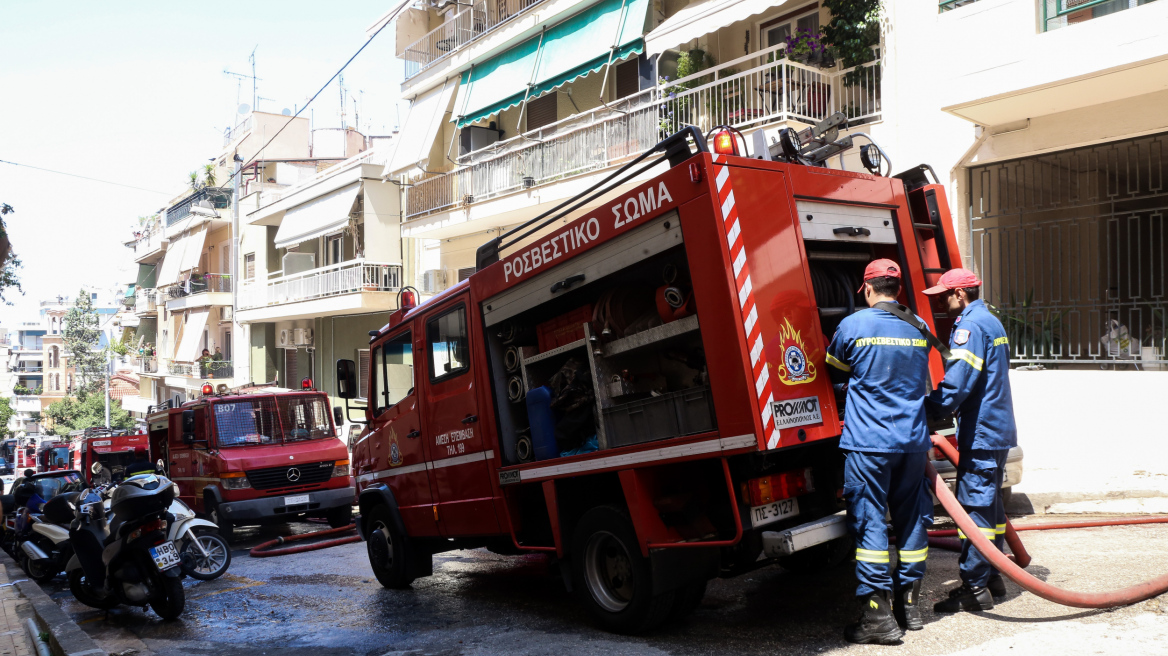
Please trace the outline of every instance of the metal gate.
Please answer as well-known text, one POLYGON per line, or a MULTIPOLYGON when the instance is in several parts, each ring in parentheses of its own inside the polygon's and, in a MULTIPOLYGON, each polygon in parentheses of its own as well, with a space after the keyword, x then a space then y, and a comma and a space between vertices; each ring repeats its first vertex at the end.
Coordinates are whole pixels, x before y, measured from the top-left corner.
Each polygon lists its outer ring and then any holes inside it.
POLYGON ((1165 335, 1168 238, 1165 234, 1168 193, 1165 183, 1165 166, 1168 162, 1168 133, 1164 133, 970 168, 972 254, 974 265, 984 281, 983 298, 996 308, 1008 332, 1016 362, 1126 364, 1142 369, 1168 370, 1165 335))

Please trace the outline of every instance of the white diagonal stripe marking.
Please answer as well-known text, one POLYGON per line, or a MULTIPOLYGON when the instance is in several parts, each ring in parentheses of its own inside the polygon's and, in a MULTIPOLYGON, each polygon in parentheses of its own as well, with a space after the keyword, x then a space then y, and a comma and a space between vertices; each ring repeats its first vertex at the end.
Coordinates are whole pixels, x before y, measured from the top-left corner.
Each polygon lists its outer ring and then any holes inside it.
POLYGON ((769 379, 768 367, 764 366, 756 382, 756 395, 761 396, 764 388, 769 379))
POLYGON ((762 338, 761 340, 761 333, 756 340, 751 350, 751 358, 752 366, 757 366, 759 358, 763 349, 762 338))
POLYGON ((746 333, 748 338, 752 332, 756 322, 757 322, 757 306, 753 303, 747 315, 745 323, 746 333))
POLYGON ((739 252, 733 263, 733 270, 736 279, 745 264, 745 248, 743 247, 739 252))
POLYGON ((739 291, 740 308, 744 306, 749 295, 752 289, 752 284, 750 276, 748 274, 745 279, 741 288, 739 291))
POLYGON ((724 220, 728 218, 730 213, 734 206, 734 193, 732 188, 722 205, 721 209, 724 220))
POLYGON ((719 168, 720 169, 716 177, 716 182, 717 188, 720 192, 728 178, 729 174, 729 168, 724 166, 719 168))
POLYGON ((740 222, 736 219, 729 232, 728 233, 728 247, 732 247, 736 241, 740 233, 740 222))

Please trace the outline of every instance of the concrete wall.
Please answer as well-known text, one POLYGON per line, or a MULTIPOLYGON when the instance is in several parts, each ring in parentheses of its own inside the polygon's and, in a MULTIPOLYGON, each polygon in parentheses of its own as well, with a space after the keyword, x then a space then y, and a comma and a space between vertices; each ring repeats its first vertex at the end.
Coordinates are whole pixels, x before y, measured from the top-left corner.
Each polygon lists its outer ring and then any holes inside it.
POLYGON ((369 331, 379 329, 389 323, 389 312, 316 319, 316 341, 315 362, 317 374, 316 386, 330 395, 331 406, 343 405, 342 401, 336 397, 336 387, 335 364, 337 359, 352 359, 356 362, 358 349, 368 349, 370 337, 369 331))
POLYGON ((275 324, 268 323, 266 324, 253 324, 249 326, 251 348, 250 353, 250 368, 252 380, 247 382, 270 382, 276 379, 276 358, 278 354, 275 345, 275 324))

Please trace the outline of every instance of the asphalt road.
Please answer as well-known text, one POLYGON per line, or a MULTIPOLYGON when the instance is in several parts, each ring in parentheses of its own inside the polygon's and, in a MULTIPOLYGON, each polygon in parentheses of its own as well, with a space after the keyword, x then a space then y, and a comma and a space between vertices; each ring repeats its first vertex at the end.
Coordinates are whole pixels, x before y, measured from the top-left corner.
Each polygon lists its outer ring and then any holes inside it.
MULTIPOLYGON (((1168 595, 1112 612, 1064 608, 1023 592, 1011 582, 1009 598, 987 613, 933 616, 930 605, 957 583, 957 555, 933 549, 928 559, 926 629, 909 634, 901 647, 849 646, 841 637, 841 627, 855 617, 851 565, 820 573, 792 573, 774 565, 735 579, 712 581, 701 607, 684 622, 636 639, 608 634, 592 626, 584 609, 567 593, 543 556, 503 557, 484 551, 457 551, 437 556, 434 576, 416 581, 411 591, 386 591, 372 578, 362 542, 298 555, 261 559, 249 558, 246 549, 281 532, 252 530, 236 547, 230 572, 214 582, 186 581, 187 605, 183 617, 168 623, 144 609, 122 607, 108 614, 77 604, 61 578, 45 589, 100 645, 114 653, 159 654, 275 654, 296 656, 443 654, 615 655, 768 654, 1058 654, 1168 654, 1168 595)), ((1081 590, 1114 590, 1168 572, 1168 524, 1022 533, 1034 561, 1028 571, 1056 585, 1081 590)), ((298 524, 292 531, 315 530, 316 526, 298 524)))

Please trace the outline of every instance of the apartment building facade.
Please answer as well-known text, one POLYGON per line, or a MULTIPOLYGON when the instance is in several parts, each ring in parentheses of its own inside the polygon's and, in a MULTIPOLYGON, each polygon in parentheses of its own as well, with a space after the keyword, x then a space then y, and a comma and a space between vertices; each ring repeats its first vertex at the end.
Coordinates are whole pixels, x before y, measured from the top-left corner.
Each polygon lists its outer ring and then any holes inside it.
MULTIPOLYGON (((928 162, 946 186, 966 262, 984 278, 986 298, 1000 309, 1011 330, 1018 364, 1065 368, 1161 370, 1165 368, 1165 253, 1161 173, 1168 128, 1168 42, 1159 36, 1168 20, 1168 3, 1139 0, 947 0, 936 5, 900 0, 884 2, 881 39, 872 62, 847 70, 831 60, 787 52, 787 36, 820 31, 833 17, 817 0, 521 0, 502 2, 414 3, 397 17, 395 53, 406 71, 402 94, 412 107, 383 175, 403 188, 402 238, 413 243, 417 285, 433 292, 455 283, 474 267, 474 250, 494 233, 522 222, 591 186, 607 172, 681 127, 727 125, 773 137, 779 127, 804 128, 838 111, 849 117, 847 133, 866 132, 888 152, 895 172, 928 162)), ((854 152, 842 165, 862 170, 854 152)))

